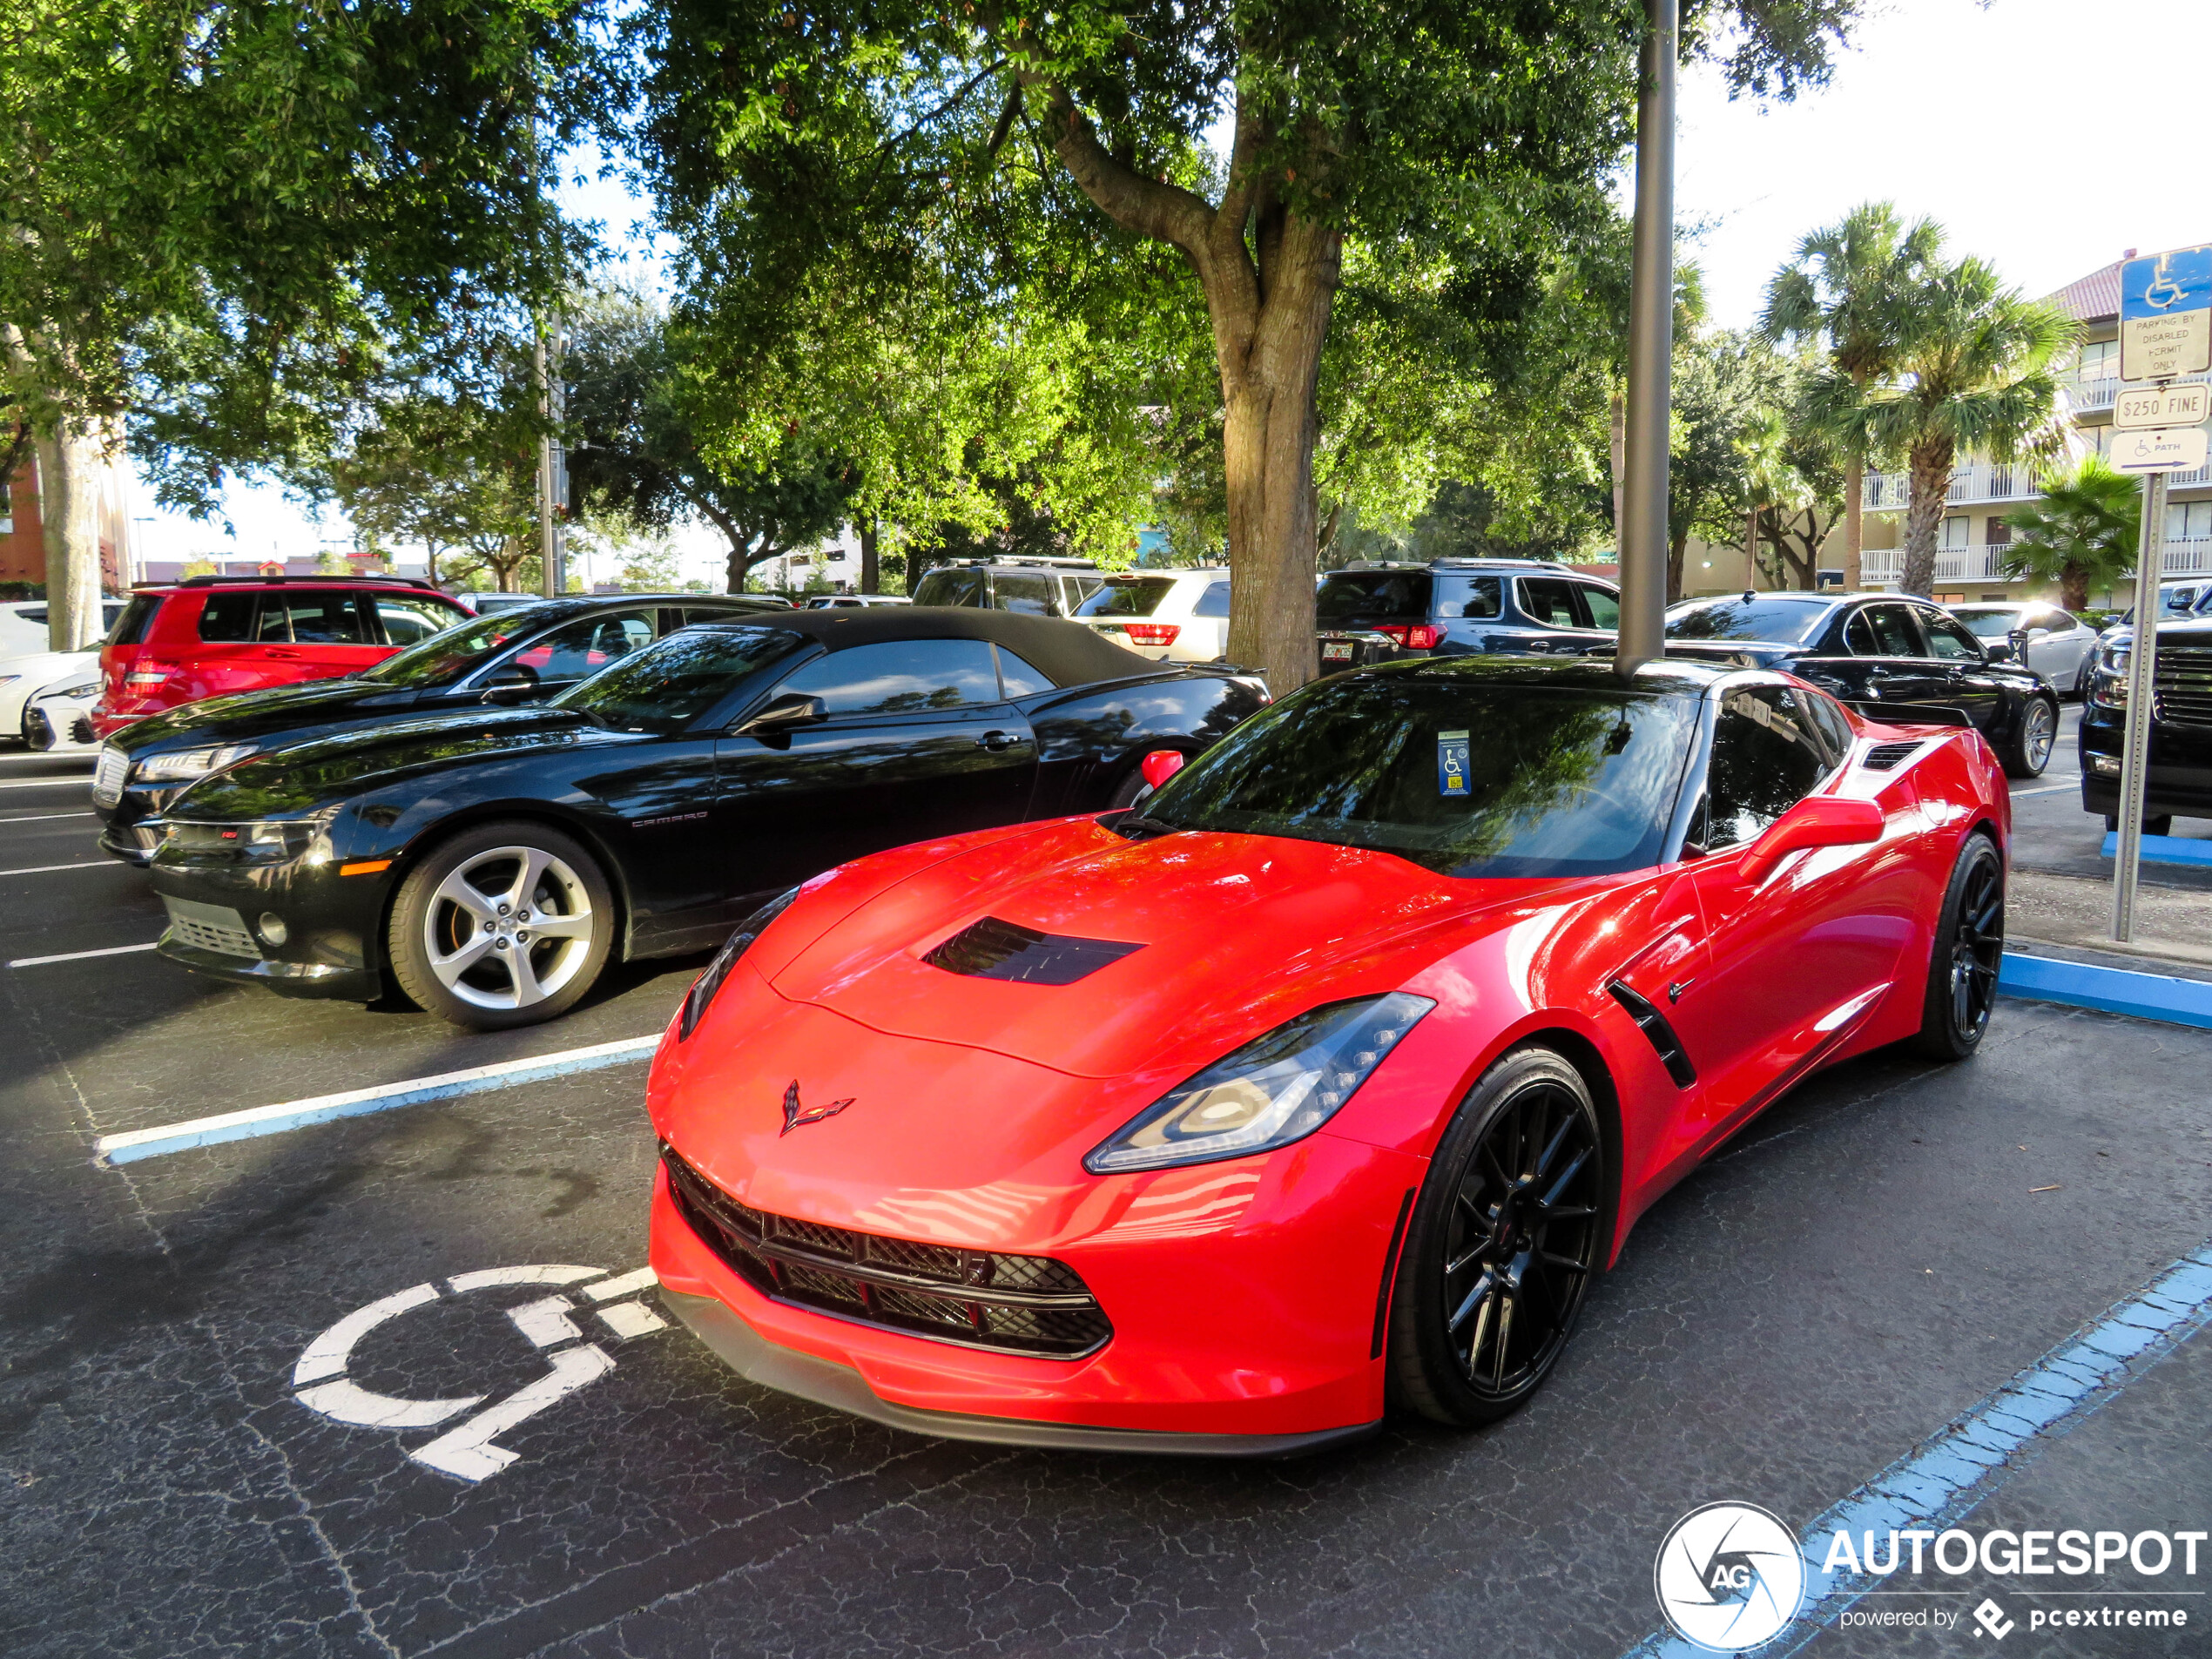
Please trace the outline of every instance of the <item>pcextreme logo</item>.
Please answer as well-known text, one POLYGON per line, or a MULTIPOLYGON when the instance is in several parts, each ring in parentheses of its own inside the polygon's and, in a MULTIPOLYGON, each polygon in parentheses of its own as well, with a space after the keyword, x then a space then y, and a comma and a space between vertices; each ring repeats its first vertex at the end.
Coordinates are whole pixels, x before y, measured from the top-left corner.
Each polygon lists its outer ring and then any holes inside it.
POLYGON ((1662 1541, 1655 1568, 1655 1592, 1662 1613, 1677 1635, 1701 1649, 1717 1653, 1743 1652, 1770 1641, 1796 1617, 1805 1589, 1805 1568, 1794 1532, 1770 1512, 1752 1505, 1717 1501, 1695 1509, 1677 1521, 1662 1541))

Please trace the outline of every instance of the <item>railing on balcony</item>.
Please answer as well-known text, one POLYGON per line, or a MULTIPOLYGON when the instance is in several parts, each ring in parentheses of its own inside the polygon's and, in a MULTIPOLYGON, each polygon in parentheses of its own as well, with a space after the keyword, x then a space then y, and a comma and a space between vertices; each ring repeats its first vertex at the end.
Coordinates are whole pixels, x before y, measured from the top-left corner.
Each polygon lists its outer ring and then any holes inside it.
MULTIPOLYGON (((1939 550, 1934 577, 1937 583, 2005 581, 2000 560, 2005 550, 2001 547, 1972 546, 1939 550)), ((2212 537, 2168 541, 2162 552, 2161 574, 2168 577, 2212 573, 2212 537)), ((1901 578, 1903 554, 1902 549, 1865 549, 1862 555, 1862 580, 1868 584, 1894 583, 1901 578)))
MULTIPOLYGON (((2036 480, 2049 463, 2027 462, 2008 465, 1977 464, 1959 468, 1953 475, 1946 499, 1948 505, 2025 501, 2040 495, 2036 480)), ((1909 475, 1903 473, 1869 474, 1864 480, 1863 506, 1868 511, 1903 512, 1909 505, 1909 475)), ((2168 488, 2212 482, 2212 464, 2202 469, 2168 474, 2168 488)))
MULTIPOLYGON (((2090 378, 2071 377, 2061 381, 2060 385, 2074 412, 2079 414, 2111 409, 2121 391, 2134 382, 2123 381, 2114 374, 2090 378)), ((2212 380, 2212 375, 2199 374, 2175 377, 2175 383, 2196 383, 2212 380)))

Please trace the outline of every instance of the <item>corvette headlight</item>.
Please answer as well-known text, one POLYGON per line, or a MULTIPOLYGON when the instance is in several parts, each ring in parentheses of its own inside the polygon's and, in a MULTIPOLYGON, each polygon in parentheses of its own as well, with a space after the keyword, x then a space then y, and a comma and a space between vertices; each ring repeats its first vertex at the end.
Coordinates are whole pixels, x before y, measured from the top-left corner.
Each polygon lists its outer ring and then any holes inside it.
POLYGON ((148 757, 136 764, 136 778, 142 782, 179 781, 200 778, 253 756, 256 752, 254 745, 234 745, 177 751, 148 757))
POLYGON ((1435 1005, 1433 1000, 1405 993, 1327 1004, 1301 1015, 1237 1049, 1180 1084, 1085 1157, 1083 1167, 1092 1174, 1121 1173, 1208 1162, 1276 1150, 1314 1132, 1347 1101, 1407 1031, 1435 1005))
POLYGON ((795 887, 760 907, 738 926, 688 992, 679 1014, 678 1041, 688 1040, 737 961, 765 928, 790 906, 800 889, 795 887))

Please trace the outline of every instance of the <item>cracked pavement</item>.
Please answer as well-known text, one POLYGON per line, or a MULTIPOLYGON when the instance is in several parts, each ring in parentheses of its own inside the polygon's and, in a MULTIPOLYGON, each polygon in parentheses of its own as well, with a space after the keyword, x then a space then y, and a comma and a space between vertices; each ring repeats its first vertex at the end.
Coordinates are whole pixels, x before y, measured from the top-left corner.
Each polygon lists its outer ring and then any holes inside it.
MULTIPOLYGON (((654 1032, 698 963, 648 965, 554 1026, 485 1037, 411 1012, 284 1000, 195 980, 148 954, 0 972, 10 1158, 0 1167, 0 1652, 186 1656, 1617 1655, 1657 1625, 1650 1565, 1659 1540, 1696 1504, 1739 1498, 1802 1525, 2178 1256, 2202 1244, 2212 1211, 2212 1034, 2006 1001, 1982 1054, 1938 1069, 1894 1054, 1824 1075, 1782 1102, 1654 1211, 1596 1290, 1559 1374, 1527 1411, 1466 1437, 1395 1424, 1376 1442, 1301 1461, 1235 1466, 1006 1449, 919 1440, 738 1382, 681 1327, 621 1335, 570 1293, 583 1339, 614 1365, 496 1437, 516 1460, 469 1484, 409 1460, 459 1419, 421 1428, 358 1426, 295 1399, 292 1369, 317 1335, 372 1302, 457 1274, 532 1263, 630 1271, 642 1263, 653 1150, 639 1062, 113 1167, 94 1163, 94 1135, 654 1032)), ((2212 1341, 2189 1344, 2054 1447, 2038 1449, 1970 1524, 2204 1526, 2212 1341)), ((346 1376, 406 1399, 495 1399, 545 1376, 548 1359, 507 1315, 561 1286, 518 1285, 442 1296, 374 1326, 352 1350, 346 1376)), ((0 958, 151 940, 161 925, 141 876, 117 867, 0 883, 0 958)), ((90 822, 0 823, 0 868, 89 859, 90 822)), ((1828 1631, 1815 1652, 1902 1653, 1973 1644, 1828 1631)), ((7 813, 60 812, 44 790, 13 791, 7 813)), ((2079 1635, 2067 1653, 2168 1652, 2079 1635)))

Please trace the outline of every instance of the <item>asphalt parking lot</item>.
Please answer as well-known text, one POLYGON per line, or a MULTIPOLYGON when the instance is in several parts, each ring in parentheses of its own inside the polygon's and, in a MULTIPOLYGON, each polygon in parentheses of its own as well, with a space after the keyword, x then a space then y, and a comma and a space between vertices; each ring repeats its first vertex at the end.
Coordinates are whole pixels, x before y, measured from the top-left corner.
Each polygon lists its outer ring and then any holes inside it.
MULTIPOLYGON (((98 1136, 656 1033, 699 963, 620 974, 565 1021, 524 1032, 472 1036, 405 1009, 292 1001, 195 980, 145 951, 162 923, 142 878, 94 852, 81 762, 0 759, 0 990, 10 1054, 0 1096, 11 1153, 0 1174, 0 1647, 10 1655, 1626 1655, 1659 1630, 1652 1560, 1669 1526, 1701 1503, 1740 1499, 1805 1527, 2207 1241, 2212 1206, 2212 1033, 2008 1000, 1978 1058, 1952 1069, 1885 1054, 1829 1072, 1784 1100, 1640 1225, 1551 1386, 1514 1420, 1468 1438, 1402 1425, 1366 1445, 1294 1463, 1237 1467, 1000 1449, 906 1437, 740 1383, 660 1315, 638 1278, 654 1151, 640 1104, 642 1062, 118 1164, 95 1157, 98 1136)), ((1952 1508, 1971 1527, 2186 1529, 2212 1526, 2212 1342, 2182 1320, 2062 1426, 1985 1469, 1952 1508)), ((2029 1629, 2035 1597, 1966 1575, 1904 1606, 1969 1609, 1986 1592, 2018 1622, 2006 1651, 2112 1654, 2204 1652, 2211 1549, 2196 1577, 2114 1578, 2114 1591, 2203 1612, 2189 1629, 2029 1629)), ((1989 1648, 1971 1622, 1884 1628, 1831 1618, 1784 1641, 1817 1654, 1945 1654, 1989 1648)), ((2064 842, 2070 733, 2042 794, 2021 800, 2023 826, 2064 842)))

